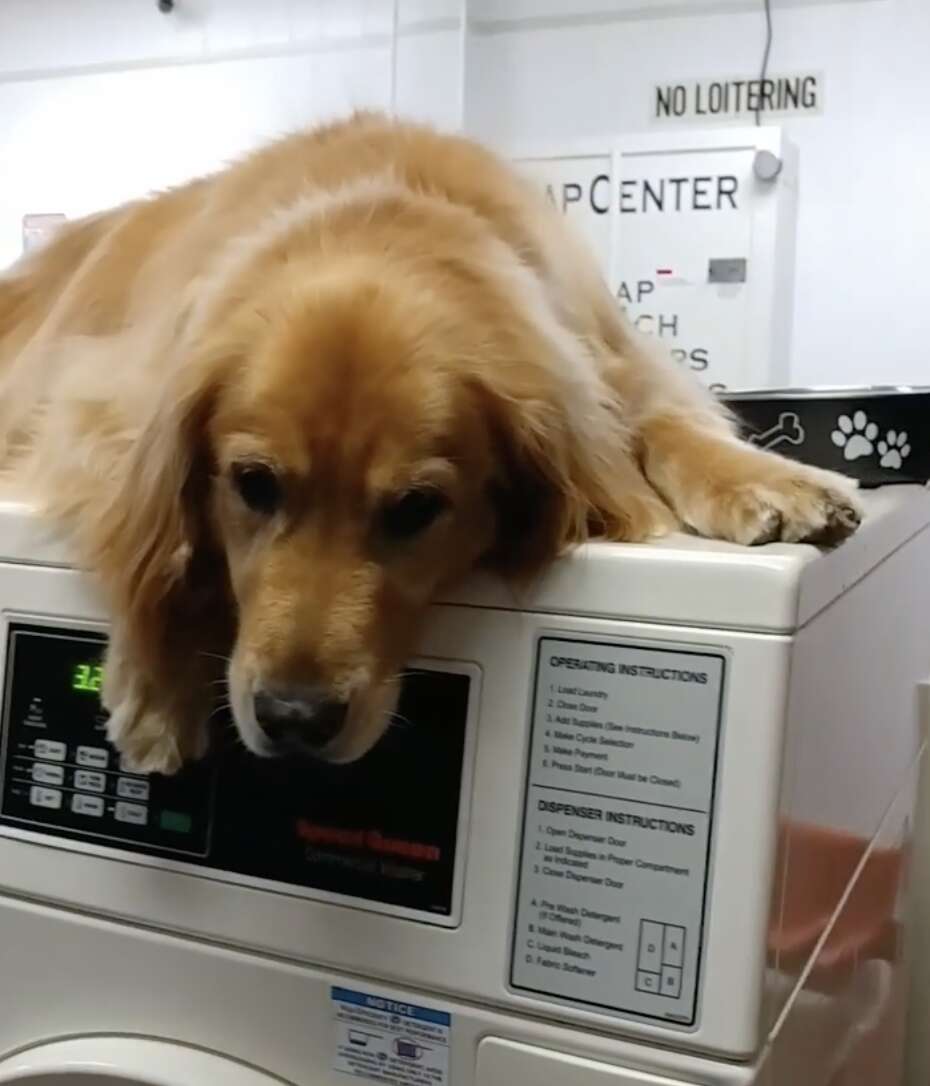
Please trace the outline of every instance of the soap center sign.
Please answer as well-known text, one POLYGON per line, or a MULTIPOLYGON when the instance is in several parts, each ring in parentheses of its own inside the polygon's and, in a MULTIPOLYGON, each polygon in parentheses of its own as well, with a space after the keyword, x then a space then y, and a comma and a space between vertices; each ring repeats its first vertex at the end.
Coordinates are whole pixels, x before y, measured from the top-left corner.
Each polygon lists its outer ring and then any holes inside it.
POLYGON ((521 164, 544 189, 552 204, 579 229, 595 252, 612 289, 631 322, 642 333, 660 338, 675 360, 712 386, 746 384, 749 261, 752 232, 752 200, 757 196, 750 149, 730 149, 656 153, 613 153, 522 159, 521 164))

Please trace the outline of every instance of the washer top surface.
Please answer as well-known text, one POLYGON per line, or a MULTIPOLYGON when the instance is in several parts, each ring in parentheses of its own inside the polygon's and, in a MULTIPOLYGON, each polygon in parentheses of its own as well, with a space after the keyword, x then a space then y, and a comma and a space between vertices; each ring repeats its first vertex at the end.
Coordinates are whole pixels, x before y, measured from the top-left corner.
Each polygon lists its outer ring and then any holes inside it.
MULTIPOLYGON (((811 545, 771 544, 752 548, 678 533, 650 544, 588 543, 552 565, 535 583, 518 590, 488 576, 478 575, 440 597, 441 603, 734 629, 773 633, 789 633, 801 627, 899 546, 930 525, 930 489, 918 486, 897 486, 866 492, 861 497, 867 515, 857 533, 837 549, 826 553, 811 545)), ((67 549, 54 533, 22 501, 0 501, 0 562, 66 568, 71 565, 67 549)))

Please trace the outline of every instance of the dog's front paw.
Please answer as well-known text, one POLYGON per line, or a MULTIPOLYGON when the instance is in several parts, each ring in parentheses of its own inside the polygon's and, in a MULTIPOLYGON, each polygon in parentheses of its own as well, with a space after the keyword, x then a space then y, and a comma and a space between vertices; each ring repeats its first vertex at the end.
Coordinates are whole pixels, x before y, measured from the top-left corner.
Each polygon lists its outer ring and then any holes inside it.
POLYGON ((177 738, 169 722, 157 711, 147 710, 135 699, 128 699, 111 710, 107 726, 108 738, 120 754, 127 770, 139 773, 159 773, 167 775, 176 773, 181 767, 183 760, 177 738))
POLYGON ((786 470, 783 475, 757 482, 746 483, 728 492, 718 493, 713 500, 711 533, 742 544, 755 545, 777 541, 790 542, 805 542, 826 546, 835 546, 854 532, 861 521, 861 509, 855 495, 855 486, 848 480, 832 473, 802 468, 786 470))
POLYGON ((160 706, 146 703, 144 698, 134 694, 125 698, 111 708, 107 726, 107 737, 120 754, 127 769, 132 772, 171 775, 179 771, 184 762, 202 757, 206 748, 206 729, 201 725, 183 727, 175 715, 160 706))

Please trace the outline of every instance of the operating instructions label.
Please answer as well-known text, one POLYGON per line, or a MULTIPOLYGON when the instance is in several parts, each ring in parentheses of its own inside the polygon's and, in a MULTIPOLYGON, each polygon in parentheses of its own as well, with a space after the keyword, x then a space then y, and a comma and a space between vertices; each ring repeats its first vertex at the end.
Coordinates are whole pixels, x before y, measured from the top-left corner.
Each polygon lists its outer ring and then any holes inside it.
POLYGON ((511 973, 512 987, 589 1008, 690 1025, 696 1021, 716 772, 726 661, 720 652, 680 647, 659 648, 548 636, 539 640, 511 973))

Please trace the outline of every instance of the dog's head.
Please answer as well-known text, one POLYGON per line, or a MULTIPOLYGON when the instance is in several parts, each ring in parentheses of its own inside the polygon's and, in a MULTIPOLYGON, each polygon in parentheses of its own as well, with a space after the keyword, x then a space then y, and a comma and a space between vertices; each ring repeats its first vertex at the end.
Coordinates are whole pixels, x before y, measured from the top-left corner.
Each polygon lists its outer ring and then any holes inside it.
POLYGON ((122 500, 138 509, 106 564, 125 584, 121 606, 151 625, 162 597, 198 578, 222 575, 237 620, 228 676, 234 720, 248 748, 261 755, 304 749, 335 763, 357 759, 377 741, 391 718, 401 669, 414 646, 420 620, 437 590, 481 565, 517 578, 530 574, 586 532, 593 498, 608 485, 599 445, 611 423, 591 359, 548 313, 535 277, 518 269, 497 278, 446 264, 423 276, 399 275, 348 262, 287 292, 258 290, 198 331, 198 349, 179 366, 135 446, 122 500))

